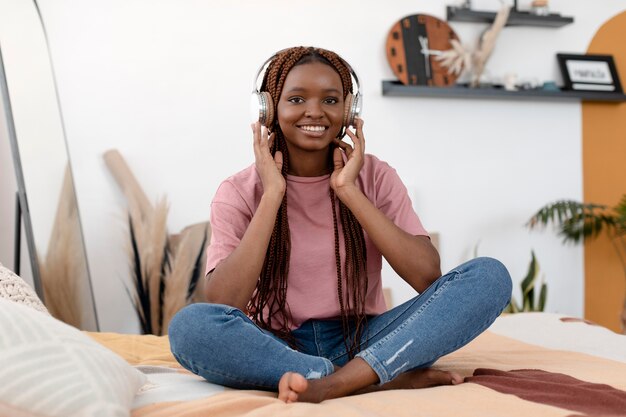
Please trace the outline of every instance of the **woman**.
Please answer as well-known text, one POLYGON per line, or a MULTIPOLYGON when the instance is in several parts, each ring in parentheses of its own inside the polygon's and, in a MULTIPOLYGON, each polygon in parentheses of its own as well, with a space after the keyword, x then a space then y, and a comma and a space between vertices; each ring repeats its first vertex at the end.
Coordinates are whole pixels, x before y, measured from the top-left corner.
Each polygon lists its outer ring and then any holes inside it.
POLYGON ((335 53, 318 48, 297 47, 281 51, 272 58, 264 74, 261 92, 267 92, 275 119, 266 130, 259 122, 252 125, 255 164, 222 182, 211 205, 212 238, 207 253, 206 304, 193 304, 180 311, 170 324, 169 335, 173 354, 184 367, 214 383, 239 388, 278 390, 278 397, 286 402, 301 401, 314 402, 378 389, 415 388, 463 382, 459 374, 429 368, 438 358, 465 345, 488 327, 510 301, 511 281, 504 265, 490 258, 477 258, 441 276, 439 257, 412 206, 402 181, 390 166, 364 151, 363 121, 357 117, 354 132, 348 129, 347 105, 353 87, 350 67, 335 53), (386 312, 381 287, 382 256, 420 295, 386 312), (340 139, 344 131, 352 142, 352 146, 340 139))

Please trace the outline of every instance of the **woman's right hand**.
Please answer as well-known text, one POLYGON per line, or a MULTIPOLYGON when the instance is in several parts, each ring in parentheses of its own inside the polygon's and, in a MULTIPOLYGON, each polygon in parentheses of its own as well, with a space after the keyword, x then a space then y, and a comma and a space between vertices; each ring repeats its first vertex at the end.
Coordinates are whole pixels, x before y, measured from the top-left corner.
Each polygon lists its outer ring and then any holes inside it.
POLYGON ((285 178, 282 174, 283 156, 281 151, 276 151, 273 158, 270 151, 275 137, 274 133, 268 136, 268 130, 257 121, 251 125, 253 132, 253 143, 255 158, 255 165, 263 186, 264 195, 267 194, 282 198, 285 192, 286 186, 285 178))

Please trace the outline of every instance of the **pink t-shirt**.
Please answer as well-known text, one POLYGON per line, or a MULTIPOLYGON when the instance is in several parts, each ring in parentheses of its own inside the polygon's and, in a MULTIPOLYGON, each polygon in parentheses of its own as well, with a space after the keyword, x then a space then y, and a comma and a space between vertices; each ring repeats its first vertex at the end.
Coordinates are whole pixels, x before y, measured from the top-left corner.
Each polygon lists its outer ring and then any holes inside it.
MULTIPOLYGON (((329 175, 317 177, 305 177, 287 176, 288 215, 291 238, 291 249, 287 295, 287 301, 294 320, 290 327, 295 329, 308 319, 324 319, 341 317, 337 291, 336 261, 334 249, 334 231, 330 195, 329 175)), ((207 273, 211 271, 236 248, 244 234, 260 201, 263 191, 261 181, 253 165, 227 179, 220 185, 212 202, 210 219, 212 231, 210 243, 207 249, 207 273)), ((371 155, 366 155, 358 180, 358 185, 369 200, 400 228, 413 235, 428 235, 413 209, 405 187, 394 169, 384 162, 371 155)), ((379 314, 386 311, 381 281, 382 256, 365 232, 367 256, 368 290, 365 309, 366 314, 379 314)), ((338 217, 342 271, 345 258, 345 251, 341 223, 338 217)))

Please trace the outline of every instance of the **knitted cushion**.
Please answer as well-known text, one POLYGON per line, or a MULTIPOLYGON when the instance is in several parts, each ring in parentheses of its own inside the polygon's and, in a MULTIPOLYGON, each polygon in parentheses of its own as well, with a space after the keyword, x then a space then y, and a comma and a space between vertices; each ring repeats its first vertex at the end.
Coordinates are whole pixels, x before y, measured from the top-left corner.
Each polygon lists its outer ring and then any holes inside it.
POLYGON ((35 292, 25 281, 10 270, 5 267, 0 262, 0 298, 4 298, 28 306, 44 313, 50 314, 35 292))

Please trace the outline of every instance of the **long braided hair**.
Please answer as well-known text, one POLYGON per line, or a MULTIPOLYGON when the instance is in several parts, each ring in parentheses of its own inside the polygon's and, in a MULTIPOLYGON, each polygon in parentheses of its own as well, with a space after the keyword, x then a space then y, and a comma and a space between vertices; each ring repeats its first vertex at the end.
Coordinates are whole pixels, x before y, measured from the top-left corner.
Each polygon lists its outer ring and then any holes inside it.
MULTIPOLYGON (((336 196, 329 185, 329 197, 331 201, 334 230, 334 241, 337 278, 337 293, 340 309, 344 343, 350 359, 358 352, 361 336, 366 323, 365 302, 367 290, 366 247, 362 228, 353 214, 336 196), (341 266, 338 219, 341 223, 346 254, 343 272, 341 266)), ((259 280, 254 294, 248 305, 248 310, 254 320, 260 327, 269 330, 289 343, 293 347, 297 346, 289 328, 293 318, 286 300, 288 282, 290 249, 290 234, 287 211, 287 193, 285 192, 281 205, 278 211, 259 280)), ((295 47, 278 52, 266 69, 261 89, 271 95, 274 106, 274 114, 277 115, 277 105, 288 73, 294 66, 314 62, 318 62, 331 66, 340 76, 342 82, 344 99, 353 90, 351 74, 346 64, 337 54, 324 49, 309 47, 295 47)), ((273 129, 275 137, 271 152, 273 156, 279 149, 283 155, 282 175, 286 177, 289 167, 288 151, 285 138, 277 122, 273 129)), ((329 170, 333 168, 332 156, 335 145, 329 149, 328 162, 329 170)))

